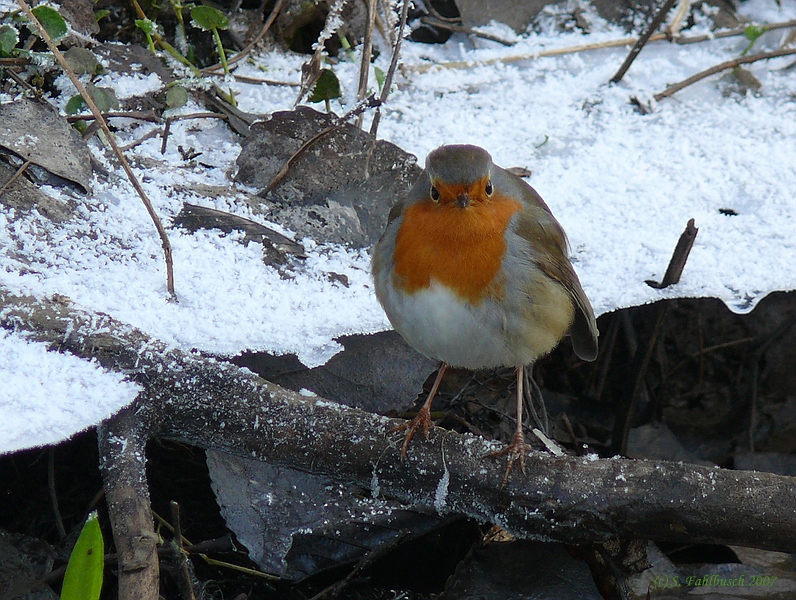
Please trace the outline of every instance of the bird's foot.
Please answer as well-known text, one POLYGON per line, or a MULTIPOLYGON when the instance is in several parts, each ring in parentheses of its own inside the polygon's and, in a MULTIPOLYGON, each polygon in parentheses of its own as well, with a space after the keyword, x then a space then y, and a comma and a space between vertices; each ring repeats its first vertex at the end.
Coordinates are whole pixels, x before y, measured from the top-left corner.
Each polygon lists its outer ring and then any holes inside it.
POLYGON ((525 474, 525 455, 531 450, 531 446, 525 442, 524 436, 520 431, 515 434, 512 442, 502 449, 488 454, 487 457, 492 458, 503 456, 507 456, 507 467, 503 478, 502 485, 505 485, 514 467, 514 463, 518 463, 522 473, 525 474))
POLYGON ((390 433, 407 430, 402 447, 401 452, 402 459, 406 459, 409 444, 419 429, 422 430, 425 439, 427 439, 429 431, 434 425, 430 414, 430 410, 424 406, 413 419, 392 428, 390 433))

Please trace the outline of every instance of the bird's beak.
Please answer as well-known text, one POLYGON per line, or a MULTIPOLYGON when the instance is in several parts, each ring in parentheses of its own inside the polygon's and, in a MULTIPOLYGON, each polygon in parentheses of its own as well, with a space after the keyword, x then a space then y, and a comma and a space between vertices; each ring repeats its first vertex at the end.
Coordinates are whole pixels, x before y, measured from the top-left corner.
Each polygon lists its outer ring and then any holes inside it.
POLYGON ((455 202, 457 206, 461 208, 465 208, 471 203, 471 199, 468 193, 463 193, 458 195, 455 202))

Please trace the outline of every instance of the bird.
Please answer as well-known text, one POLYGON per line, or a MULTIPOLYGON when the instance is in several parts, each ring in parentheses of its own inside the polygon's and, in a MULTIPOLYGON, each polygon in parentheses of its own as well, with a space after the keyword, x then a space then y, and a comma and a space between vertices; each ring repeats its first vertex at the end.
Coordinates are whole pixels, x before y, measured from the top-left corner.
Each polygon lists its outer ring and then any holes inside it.
POLYGON ((428 154, 423 172, 409 192, 392 206, 384 233, 374 246, 371 267, 375 293, 394 329, 418 352, 441 363, 435 380, 417 417, 392 429, 406 432, 400 456, 406 458, 411 440, 420 429, 426 438, 432 426, 431 405, 447 368, 477 370, 512 366, 516 371, 516 427, 511 444, 489 456, 508 456, 507 479, 516 461, 524 474, 524 457, 530 447, 525 443, 522 417, 524 372, 530 373, 534 362, 554 349, 563 337, 570 336, 575 354, 586 362, 596 359, 598 348, 598 331, 593 310, 568 256, 569 245, 565 232, 539 194, 521 178, 494 164, 488 151, 472 144, 443 145, 428 154))

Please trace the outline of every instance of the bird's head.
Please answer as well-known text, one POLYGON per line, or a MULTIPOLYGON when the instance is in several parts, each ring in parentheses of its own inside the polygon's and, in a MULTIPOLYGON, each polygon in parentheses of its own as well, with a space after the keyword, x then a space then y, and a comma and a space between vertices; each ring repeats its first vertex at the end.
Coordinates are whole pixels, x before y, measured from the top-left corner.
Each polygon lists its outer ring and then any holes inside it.
POLYGON ((430 182, 428 197, 431 201, 442 206, 454 206, 464 209, 472 204, 486 202, 491 198, 494 192, 492 181, 492 173, 493 165, 491 157, 488 152, 479 147, 471 145, 446 145, 436 149, 427 156, 426 169, 430 182))

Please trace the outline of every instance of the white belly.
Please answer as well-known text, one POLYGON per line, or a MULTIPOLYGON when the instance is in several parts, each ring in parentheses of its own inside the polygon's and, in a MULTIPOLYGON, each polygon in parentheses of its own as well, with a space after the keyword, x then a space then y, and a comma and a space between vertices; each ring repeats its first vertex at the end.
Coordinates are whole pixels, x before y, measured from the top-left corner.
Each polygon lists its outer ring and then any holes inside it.
POLYGON ((413 347, 428 357, 445 362, 450 366, 471 369, 489 368, 503 366, 519 366, 533 361, 536 357, 512 347, 510 334, 507 330, 507 318, 492 301, 486 300, 478 305, 463 302, 454 292, 434 281, 430 288, 409 295, 388 285, 387 293, 390 297, 385 304, 387 315, 398 333, 413 347))

